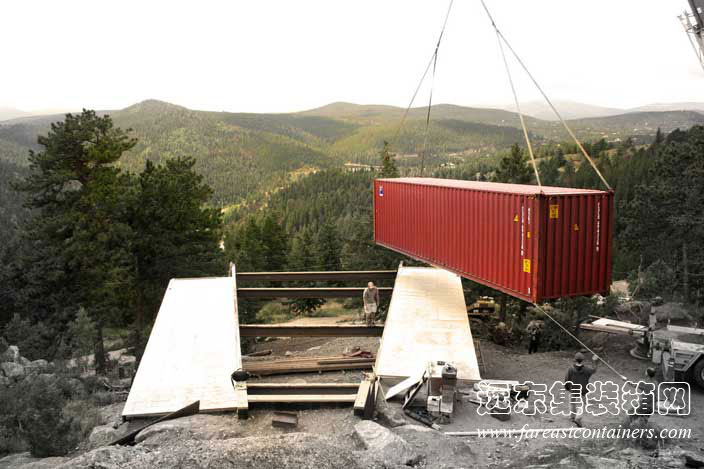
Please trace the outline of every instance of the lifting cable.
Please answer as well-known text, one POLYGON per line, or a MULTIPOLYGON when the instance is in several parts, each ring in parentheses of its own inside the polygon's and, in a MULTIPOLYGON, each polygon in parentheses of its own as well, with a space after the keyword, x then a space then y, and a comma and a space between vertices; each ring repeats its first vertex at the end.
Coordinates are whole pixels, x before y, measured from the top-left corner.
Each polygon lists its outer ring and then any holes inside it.
MULTIPOLYGON (((431 86, 430 97, 426 120, 426 128, 425 132, 424 145, 423 149, 425 149, 425 141, 427 138, 430 114, 430 108, 432 101, 432 89, 434 82, 438 51, 449 17, 454 1, 455 0, 450 0, 448 8, 439 37, 436 46, 417 87, 406 109, 403 114, 400 122, 393 139, 392 143, 397 142, 402 128, 409 112, 426 77, 432 65, 433 71, 433 83, 431 86)), ((421 169, 421 177, 422 175, 423 169, 421 169)), ((423 159, 420 164, 423 165, 423 159)))
POLYGON ((573 339, 577 342, 583 347, 595 356, 624 381, 628 381, 627 377, 619 372, 581 341, 567 329, 563 326, 555 319, 544 309, 537 304, 538 303, 533 303, 533 307, 534 306, 557 325, 573 339))
POLYGON ((514 100, 524 135, 531 160, 534 171, 539 188, 542 190, 542 186, 538 170, 529 136, 523 114, 521 111, 519 102, 507 59, 505 53, 498 28, 494 22, 490 15, 489 15, 492 25, 495 29, 498 43, 506 70, 511 89, 513 94, 514 100))
MULTIPOLYGON (((608 190, 611 192, 612 188, 608 183, 584 148, 581 143, 543 90, 530 72, 527 67, 498 28, 493 19, 484 0, 481 0, 481 2, 501 42, 505 44, 541 94, 563 126, 576 144, 608 190)), ((521 121, 523 125, 523 119, 521 115, 521 121)), ((525 125, 524 130, 525 133, 525 125)))
POLYGON ((440 45, 454 0, 450 0, 444 23, 433 54, 433 69, 431 82, 425 128, 423 146, 421 156, 421 169, 420 176, 423 177, 424 173, 424 164, 429 128, 429 124, 435 78, 438 53, 440 45))

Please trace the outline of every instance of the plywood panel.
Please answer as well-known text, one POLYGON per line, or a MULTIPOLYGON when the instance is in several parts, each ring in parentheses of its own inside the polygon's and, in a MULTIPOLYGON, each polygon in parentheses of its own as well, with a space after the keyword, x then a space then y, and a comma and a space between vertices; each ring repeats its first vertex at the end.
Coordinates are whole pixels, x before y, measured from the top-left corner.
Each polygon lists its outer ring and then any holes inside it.
POLYGON ((233 410, 247 403, 239 402, 230 380, 231 373, 241 367, 241 356, 234 280, 232 276, 223 278, 173 279, 169 284, 123 411, 123 417, 131 417, 159 415, 175 411, 199 399, 201 411, 233 410))
POLYGON ((473 381, 481 379, 470 328, 460 277, 443 269, 433 268, 401 267, 398 272, 375 368, 376 373, 387 382, 401 380, 417 373, 419 369, 430 361, 442 360, 451 363, 458 368, 458 380, 473 381))

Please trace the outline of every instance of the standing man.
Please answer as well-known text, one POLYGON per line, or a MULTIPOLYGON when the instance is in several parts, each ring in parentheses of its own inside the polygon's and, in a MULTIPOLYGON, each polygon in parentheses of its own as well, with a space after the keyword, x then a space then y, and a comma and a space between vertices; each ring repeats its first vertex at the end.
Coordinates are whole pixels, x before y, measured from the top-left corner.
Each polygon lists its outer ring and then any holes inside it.
POLYGON ((568 369, 565 379, 565 387, 570 393, 570 420, 581 428, 581 418, 585 409, 587 389, 587 385, 592 375, 596 372, 598 365, 598 358, 596 354, 592 356, 593 367, 584 367, 584 354, 580 352, 576 352, 573 366, 568 369))
POLYGON ((374 326, 375 315, 377 311, 379 303, 379 293, 377 288, 373 282, 369 282, 363 293, 364 310, 365 314, 366 326, 374 326))
POLYGON ((528 354, 537 353, 540 338, 541 330, 541 323, 536 320, 531 320, 526 329, 529 335, 529 347, 528 354))

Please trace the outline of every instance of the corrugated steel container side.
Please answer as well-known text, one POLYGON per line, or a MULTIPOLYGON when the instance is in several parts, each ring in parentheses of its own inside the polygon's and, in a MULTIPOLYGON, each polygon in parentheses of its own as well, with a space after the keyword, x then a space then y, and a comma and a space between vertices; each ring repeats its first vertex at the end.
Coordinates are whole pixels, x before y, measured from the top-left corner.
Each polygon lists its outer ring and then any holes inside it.
POLYGON ((574 296, 609 291, 611 270, 611 235, 613 224, 613 194, 602 192, 586 194, 549 196, 522 192, 515 193, 411 183, 400 180, 375 180, 374 193, 374 234, 376 243, 420 260, 455 272, 469 279, 531 302, 564 296, 574 296))

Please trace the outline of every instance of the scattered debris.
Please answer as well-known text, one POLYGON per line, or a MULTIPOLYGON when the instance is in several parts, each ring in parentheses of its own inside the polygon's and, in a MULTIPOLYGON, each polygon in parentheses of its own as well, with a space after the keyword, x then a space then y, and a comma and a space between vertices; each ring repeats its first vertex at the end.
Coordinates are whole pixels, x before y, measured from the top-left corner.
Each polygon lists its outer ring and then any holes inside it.
POLYGON ((294 412, 278 411, 273 414, 272 420, 272 427, 285 428, 289 429, 297 427, 298 423, 298 415, 294 412))
POLYGON ((244 369, 251 374, 260 376, 295 373, 304 373, 324 371, 335 371, 357 369, 371 369, 374 363, 374 358, 350 358, 342 356, 336 357, 322 357, 286 359, 247 362, 243 364, 244 369))

